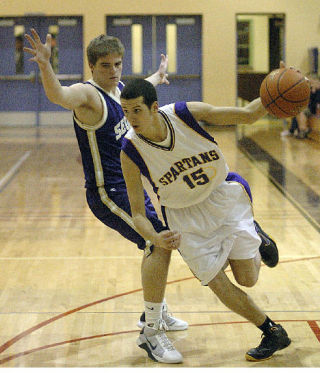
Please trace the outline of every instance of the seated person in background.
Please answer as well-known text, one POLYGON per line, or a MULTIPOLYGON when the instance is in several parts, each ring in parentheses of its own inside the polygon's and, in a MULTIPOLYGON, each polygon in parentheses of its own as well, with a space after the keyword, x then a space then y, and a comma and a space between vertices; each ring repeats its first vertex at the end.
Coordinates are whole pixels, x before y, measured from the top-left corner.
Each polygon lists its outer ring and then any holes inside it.
POLYGON ((282 136, 294 136, 299 139, 306 139, 312 130, 309 119, 314 116, 320 114, 317 111, 317 104, 320 104, 320 80, 310 79, 311 87, 311 92, 309 104, 307 108, 291 120, 291 126, 289 130, 286 130, 281 133, 282 136))

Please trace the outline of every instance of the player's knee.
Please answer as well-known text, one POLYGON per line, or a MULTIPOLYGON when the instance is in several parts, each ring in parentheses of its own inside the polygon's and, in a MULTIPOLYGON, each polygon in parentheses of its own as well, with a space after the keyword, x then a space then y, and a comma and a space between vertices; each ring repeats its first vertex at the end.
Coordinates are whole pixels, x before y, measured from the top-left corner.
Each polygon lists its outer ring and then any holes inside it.
POLYGON ((239 285, 246 287, 252 287, 256 284, 258 279, 258 275, 257 274, 249 273, 251 274, 245 273, 247 274, 243 274, 239 273, 241 274, 234 274, 235 279, 239 285))

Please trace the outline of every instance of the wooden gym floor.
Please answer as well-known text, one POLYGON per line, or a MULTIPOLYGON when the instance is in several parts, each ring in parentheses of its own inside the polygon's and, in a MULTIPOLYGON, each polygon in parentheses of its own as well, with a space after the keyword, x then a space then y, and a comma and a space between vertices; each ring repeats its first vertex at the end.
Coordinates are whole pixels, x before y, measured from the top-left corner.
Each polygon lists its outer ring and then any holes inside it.
MULTIPOLYGON (((152 362, 135 343, 138 333, 136 323, 143 308, 140 275, 141 252, 132 244, 96 220, 86 205, 82 169, 77 159, 79 154, 72 128, 7 128, 0 128, 0 248, 0 367, 170 367, 152 362)), ((184 356, 183 367, 320 367, 320 361, 320 239, 320 197, 319 142, 280 137, 282 123, 271 120, 264 120, 253 126, 241 126, 237 132, 241 149, 236 145, 235 128, 213 128, 212 132, 224 152, 231 170, 238 172, 249 181, 253 193, 255 217, 265 230, 277 241, 280 252, 280 264, 273 269, 262 266, 257 286, 246 290, 270 317, 284 326, 292 340, 292 344, 268 361, 255 363, 245 361, 244 352, 260 343, 260 331, 240 317, 227 310, 206 287, 201 287, 177 252, 173 254, 169 275, 166 297, 170 309, 175 315, 188 321, 190 325, 188 331, 168 333, 177 348, 184 356)))

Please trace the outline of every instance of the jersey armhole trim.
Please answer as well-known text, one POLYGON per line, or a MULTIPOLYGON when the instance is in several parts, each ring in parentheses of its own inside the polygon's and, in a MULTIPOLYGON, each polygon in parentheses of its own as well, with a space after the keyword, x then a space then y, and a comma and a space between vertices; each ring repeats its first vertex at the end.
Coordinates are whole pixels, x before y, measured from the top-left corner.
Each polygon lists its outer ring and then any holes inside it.
POLYGON ((108 109, 105 101, 102 94, 97 90, 99 97, 103 107, 103 112, 102 117, 98 123, 94 125, 90 125, 83 123, 76 117, 75 112, 73 112, 73 117, 78 126, 83 129, 87 131, 95 131, 102 127, 104 124, 107 118, 108 114, 108 109))

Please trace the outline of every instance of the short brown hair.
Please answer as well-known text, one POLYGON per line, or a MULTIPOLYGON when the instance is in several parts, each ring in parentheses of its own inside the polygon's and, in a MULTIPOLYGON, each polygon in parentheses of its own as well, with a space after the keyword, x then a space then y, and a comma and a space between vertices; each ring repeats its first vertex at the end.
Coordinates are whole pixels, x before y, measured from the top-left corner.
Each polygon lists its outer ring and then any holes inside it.
POLYGON ((107 55, 114 54, 118 54, 123 57, 125 49, 123 45, 119 39, 115 37, 102 34, 90 41, 87 50, 87 56, 89 64, 95 65, 98 59, 107 55))
POLYGON ((144 79, 140 78, 136 78, 129 81, 124 87, 121 93, 121 98, 126 99, 134 99, 142 96, 144 104, 150 109, 152 105, 157 99, 157 93, 155 87, 148 81, 144 79))

